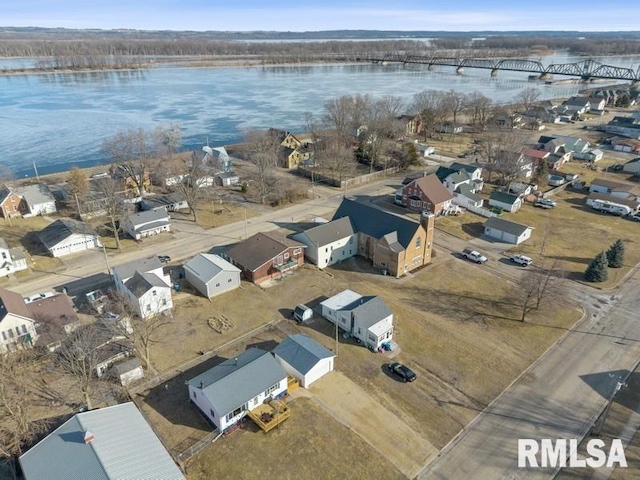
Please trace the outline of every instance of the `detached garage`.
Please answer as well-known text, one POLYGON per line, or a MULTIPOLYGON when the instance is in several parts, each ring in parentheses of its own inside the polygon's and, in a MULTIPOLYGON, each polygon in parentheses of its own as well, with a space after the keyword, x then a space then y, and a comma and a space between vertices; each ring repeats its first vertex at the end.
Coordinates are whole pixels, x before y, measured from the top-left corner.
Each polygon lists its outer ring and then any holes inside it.
POLYGON ((499 241, 518 245, 530 238, 533 228, 528 226, 496 217, 492 217, 487 220, 484 225, 484 234, 499 241))
POLYGON ((273 351, 274 356, 287 373, 299 381, 304 388, 308 388, 314 382, 334 369, 334 359, 336 355, 306 335, 300 334, 290 336, 276 347, 273 351))

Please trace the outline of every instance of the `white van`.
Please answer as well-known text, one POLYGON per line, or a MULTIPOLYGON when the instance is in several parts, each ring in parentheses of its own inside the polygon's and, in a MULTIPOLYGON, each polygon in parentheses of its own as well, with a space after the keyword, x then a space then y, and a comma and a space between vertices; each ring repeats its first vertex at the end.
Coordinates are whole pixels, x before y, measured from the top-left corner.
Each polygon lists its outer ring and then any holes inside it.
POLYGON ((295 308, 293 312, 293 317, 298 323, 302 323, 307 321, 313 318, 313 310, 307 306, 303 304, 298 304, 295 308))

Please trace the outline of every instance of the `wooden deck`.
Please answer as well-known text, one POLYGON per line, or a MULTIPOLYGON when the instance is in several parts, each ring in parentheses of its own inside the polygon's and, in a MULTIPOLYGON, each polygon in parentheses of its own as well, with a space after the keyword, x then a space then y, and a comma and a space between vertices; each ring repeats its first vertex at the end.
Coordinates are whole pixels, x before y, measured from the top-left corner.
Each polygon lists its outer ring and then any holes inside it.
POLYGON ((261 405, 248 413, 248 415, 265 433, 276 427, 290 417, 290 409, 283 401, 275 400, 267 404, 261 405))

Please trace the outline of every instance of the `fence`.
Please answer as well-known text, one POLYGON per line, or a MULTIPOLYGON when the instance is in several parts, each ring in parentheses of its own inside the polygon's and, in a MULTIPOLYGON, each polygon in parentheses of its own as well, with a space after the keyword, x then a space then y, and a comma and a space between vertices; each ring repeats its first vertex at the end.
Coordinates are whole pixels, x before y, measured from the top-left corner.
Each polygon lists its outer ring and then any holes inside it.
POLYGON ((466 205, 468 206, 463 207, 472 212, 487 218, 497 217, 498 215, 495 213, 487 209, 480 207, 476 207, 472 205, 466 205))
POLYGON ((192 445, 184 451, 177 455, 177 460, 179 461, 180 465, 194 455, 201 451, 202 449, 218 440, 223 434, 223 433, 216 429, 208 434, 203 438, 192 445))
POLYGON ((298 167, 298 173, 308 178, 312 178, 313 176, 314 181, 326 183, 332 186, 341 188, 345 187, 346 188, 374 181, 396 173, 400 171, 401 167, 394 167, 347 179, 341 180, 304 168, 298 167))

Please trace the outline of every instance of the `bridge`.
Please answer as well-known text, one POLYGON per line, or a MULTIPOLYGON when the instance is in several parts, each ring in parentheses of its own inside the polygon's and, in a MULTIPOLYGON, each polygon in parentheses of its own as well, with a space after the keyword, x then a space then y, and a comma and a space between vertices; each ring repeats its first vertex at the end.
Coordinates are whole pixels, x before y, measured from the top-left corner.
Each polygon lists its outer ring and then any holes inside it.
POLYGON ((455 67, 458 73, 462 73, 465 68, 474 68, 490 70, 492 76, 496 76, 499 70, 535 73, 542 80, 550 79, 554 75, 560 75, 578 77, 584 80, 597 78, 601 79, 624 80, 637 84, 640 80, 640 65, 636 72, 634 69, 603 64, 591 59, 586 59, 580 62, 563 64, 550 64, 545 66, 539 61, 528 59, 511 58, 503 59, 461 58, 420 55, 387 54, 377 57, 368 57, 364 60, 376 63, 387 63, 420 64, 428 65, 430 71, 435 66, 450 66, 455 67))

